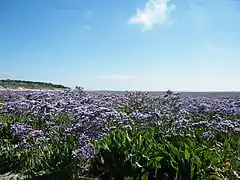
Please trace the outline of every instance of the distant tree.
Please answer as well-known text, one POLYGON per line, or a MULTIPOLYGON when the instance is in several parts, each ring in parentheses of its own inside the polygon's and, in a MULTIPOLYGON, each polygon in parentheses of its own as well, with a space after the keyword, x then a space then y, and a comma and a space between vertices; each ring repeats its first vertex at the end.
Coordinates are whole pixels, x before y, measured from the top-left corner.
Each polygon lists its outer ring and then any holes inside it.
POLYGON ((5 88, 16 88, 20 87, 21 88, 38 89, 68 89, 68 87, 62 86, 64 85, 50 83, 42 82, 27 81, 19 80, 13 80, 8 79, 4 80, 0 80, 0 86, 4 87, 5 88))

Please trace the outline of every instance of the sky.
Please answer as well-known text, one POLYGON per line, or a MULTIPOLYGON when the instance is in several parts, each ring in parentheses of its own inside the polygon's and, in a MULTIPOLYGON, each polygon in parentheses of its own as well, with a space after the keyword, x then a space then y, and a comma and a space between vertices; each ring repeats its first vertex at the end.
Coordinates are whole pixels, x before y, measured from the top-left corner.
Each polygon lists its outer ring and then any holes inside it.
POLYGON ((4 0, 0 0, 0 78, 5 78, 26 80, 43 81, 62 84, 72 87, 78 85, 87 90, 127 90, 164 91, 170 89, 174 91, 240 91, 240 1, 236 0, 114 0, 4 0))

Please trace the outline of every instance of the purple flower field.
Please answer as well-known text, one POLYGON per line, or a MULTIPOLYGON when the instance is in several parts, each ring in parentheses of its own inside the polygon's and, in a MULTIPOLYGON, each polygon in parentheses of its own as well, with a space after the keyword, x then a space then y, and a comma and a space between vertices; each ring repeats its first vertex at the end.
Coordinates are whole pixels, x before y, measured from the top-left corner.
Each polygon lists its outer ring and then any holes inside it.
POLYGON ((122 179, 126 178, 139 179, 157 179, 165 178, 172 179, 176 177, 180 179, 204 179, 208 177, 237 179, 240 169, 239 162, 240 132, 240 98, 231 98, 183 97, 170 91, 160 96, 152 96, 147 93, 140 92, 112 93, 89 93, 78 87, 72 90, 60 91, 22 91, 0 90, 0 142, 1 146, 0 155, 0 174, 11 172, 25 175, 32 178, 69 179, 97 178, 102 179, 122 179), (225 165, 226 161, 231 161, 231 167, 225 165), (195 158, 201 159, 199 163, 195 158))

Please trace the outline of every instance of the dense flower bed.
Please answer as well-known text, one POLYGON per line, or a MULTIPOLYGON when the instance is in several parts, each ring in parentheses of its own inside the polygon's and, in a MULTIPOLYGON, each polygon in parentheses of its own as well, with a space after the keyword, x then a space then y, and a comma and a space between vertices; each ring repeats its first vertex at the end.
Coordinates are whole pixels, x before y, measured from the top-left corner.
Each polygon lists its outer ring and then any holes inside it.
POLYGON ((184 98, 170 91, 161 96, 152 96, 147 93, 139 92, 127 92, 123 94, 116 94, 88 93, 78 87, 73 90, 59 91, 0 91, 0 174, 14 173, 23 178, 37 179, 83 179, 88 178, 111 179, 233 179, 239 179, 240 169, 240 99, 195 98, 184 98))

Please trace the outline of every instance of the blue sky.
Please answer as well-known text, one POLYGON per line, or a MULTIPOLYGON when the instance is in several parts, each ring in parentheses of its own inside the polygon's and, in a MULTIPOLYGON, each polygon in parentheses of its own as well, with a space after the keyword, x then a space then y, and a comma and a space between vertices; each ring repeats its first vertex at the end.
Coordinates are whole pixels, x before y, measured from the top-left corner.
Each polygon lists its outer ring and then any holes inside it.
POLYGON ((0 78, 6 78, 45 81, 64 84, 70 86, 79 85, 88 90, 97 90, 101 89, 116 90, 164 90, 171 89, 177 91, 213 91, 240 90, 239 80, 240 76, 240 1, 234 0, 130 0, 113 1, 109 0, 4 0, 0 0, 0 78))

